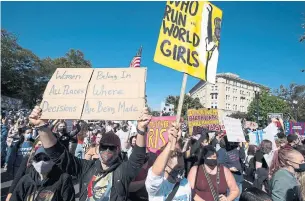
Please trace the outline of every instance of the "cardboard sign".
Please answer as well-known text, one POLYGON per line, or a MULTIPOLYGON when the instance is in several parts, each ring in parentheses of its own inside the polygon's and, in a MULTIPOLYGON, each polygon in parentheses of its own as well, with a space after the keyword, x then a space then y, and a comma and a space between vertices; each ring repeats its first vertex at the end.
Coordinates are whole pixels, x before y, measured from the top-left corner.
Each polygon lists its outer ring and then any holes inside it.
POLYGON ((64 99, 46 98, 48 99, 43 99, 43 100, 40 106, 42 110, 42 119, 80 119, 81 117, 84 101, 84 99, 64 99))
POLYGON ((146 144, 149 151, 155 153, 166 144, 168 140, 168 136, 167 131, 173 122, 175 122, 176 118, 175 116, 165 116, 163 117, 152 117, 152 119, 148 127, 149 128, 149 132, 147 135, 147 140, 146 144))
POLYGON ((86 94, 87 87, 93 72, 93 68, 58 68, 54 73, 47 86, 44 92, 43 99, 41 104, 42 114, 41 118, 46 119, 81 119, 82 110, 86 94))
POLYGON ((102 68, 98 69, 82 68, 58 68, 53 75, 48 84, 45 90, 41 107, 43 111, 42 118, 47 119, 84 119, 88 120, 92 119, 115 120, 135 120, 139 118, 141 112, 145 105, 145 94, 146 68, 102 68))
POLYGON ((166 8, 162 22, 154 58, 155 62, 176 70, 210 82, 215 83, 216 72, 219 53, 220 37, 220 33, 222 18, 222 12, 220 9, 208 2, 198 1, 167 1, 166 8))
POLYGON ((202 108, 202 109, 195 110, 197 109, 190 109, 187 111, 189 130, 189 134, 192 135, 193 135, 193 133, 197 134, 201 134, 201 130, 204 128, 206 128, 212 131, 219 131, 221 130, 221 126, 219 125, 218 110, 216 109, 208 109, 202 108))
POLYGON ((245 138, 242 128, 241 120, 228 117, 224 117, 223 122, 224 120, 224 124, 226 131, 227 137, 229 142, 244 142, 246 141, 245 138))
POLYGON ((130 120, 137 119, 139 118, 142 111, 145 103, 143 98, 139 98, 137 99, 86 99, 83 110, 82 119, 86 120, 90 119, 117 120, 130 120))

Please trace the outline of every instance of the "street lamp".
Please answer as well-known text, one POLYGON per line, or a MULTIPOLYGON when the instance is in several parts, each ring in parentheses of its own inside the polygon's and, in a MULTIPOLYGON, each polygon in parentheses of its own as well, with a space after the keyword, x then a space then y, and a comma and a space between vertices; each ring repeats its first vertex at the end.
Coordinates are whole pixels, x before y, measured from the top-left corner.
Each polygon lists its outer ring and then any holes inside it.
POLYGON ((298 102, 297 100, 293 100, 292 102, 293 104, 293 108, 295 111, 296 118, 295 116, 295 119, 297 123, 298 114, 298 110, 297 106, 298 102))
POLYGON ((257 108, 256 107, 257 118, 257 122, 259 125, 259 94, 260 90, 259 87, 255 86, 254 89, 255 96, 256 102, 256 106, 257 108))

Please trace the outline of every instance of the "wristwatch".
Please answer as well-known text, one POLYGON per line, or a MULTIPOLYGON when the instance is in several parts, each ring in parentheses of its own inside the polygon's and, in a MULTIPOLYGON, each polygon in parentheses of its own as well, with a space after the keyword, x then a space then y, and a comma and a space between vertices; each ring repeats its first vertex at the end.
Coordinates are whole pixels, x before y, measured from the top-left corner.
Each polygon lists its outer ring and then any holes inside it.
POLYGON ((137 133, 141 135, 145 135, 148 131, 148 127, 146 127, 145 131, 142 131, 138 129, 138 126, 137 129, 137 133))

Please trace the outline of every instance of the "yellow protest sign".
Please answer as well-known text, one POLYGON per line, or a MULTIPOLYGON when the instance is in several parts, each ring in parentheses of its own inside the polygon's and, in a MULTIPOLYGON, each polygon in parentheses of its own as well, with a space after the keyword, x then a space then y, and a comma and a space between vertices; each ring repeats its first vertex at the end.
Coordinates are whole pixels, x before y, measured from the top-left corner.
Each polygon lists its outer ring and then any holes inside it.
POLYGON ((221 126, 219 125, 218 110, 216 109, 210 109, 202 108, 197 110, 195 109, 189 109, 187 112, 188 119, 189 131, 190 135, 194 134, 193 133, 193 132, 197 134, 201 133, 202 128, 207 128, 208 130, 215 131, 219 131, 221 130, 221 126))
POLYGON ((222 16, 222 12, 220 9, 208 2, 200 1, 168 1, 166 7, 160 31, 154 58, 155 62, 173 69, 180 71, 209 82, 215 83, 216 72, 219 54, 220 34, 222 16))

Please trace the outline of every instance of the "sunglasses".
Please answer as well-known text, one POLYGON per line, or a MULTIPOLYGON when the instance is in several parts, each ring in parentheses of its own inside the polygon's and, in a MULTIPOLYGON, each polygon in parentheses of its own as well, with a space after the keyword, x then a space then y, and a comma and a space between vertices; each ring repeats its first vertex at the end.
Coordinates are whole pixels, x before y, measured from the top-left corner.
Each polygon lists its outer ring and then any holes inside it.
POLYGON ((117 147, 115 146, 101 145, 100 146, 100 151, 106 151, 107 149, 111 151, 113 151, 117 150, 117 147))
POLYGON ((38 154, 33 157, 33 161, 35 162, 39 162, 43 161, 46 162, 51 160, 46 154, 40 153, 42 154, 38 154))

